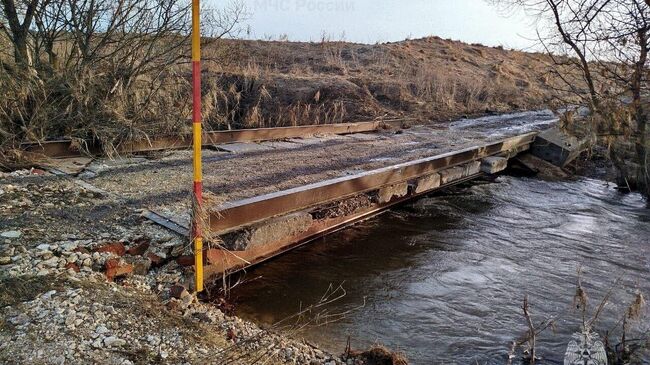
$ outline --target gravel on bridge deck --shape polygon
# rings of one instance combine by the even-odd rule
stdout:
[[[229,201],[260,195],[350,174],[366,171],[451,151],[511,136],[545,128],[557,121],[550,111],[517,113],[516,118],[511,115],[487,117],[480,119],[482,123],[467,123],[471,128],[458,127],[458,123],[417,126],[406,129],[389,129],[374,133],[343,135],[324,135],[317,138],[295,139],[254,143],[239,143],[219,146],[213,149],[204,149],[203,160],[204,191],[207,199],[214,203]],[[161,152],[147,157],[134,157],[115,160],[97,159],[79,176],[92,185],[121,197],[131,206],[150,209],[175,216],[185,222],[188,217],[192,179],[191,150]]]

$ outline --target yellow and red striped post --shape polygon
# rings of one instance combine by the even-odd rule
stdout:
[[[193,216],[192,233],[194,244],[195,268],[195,289],[197,293],[203,291],[203,242],[201,222],[202,212],[202,169],[201,150],[202,146],[201,115],[201,93],[200,36],[200,4],[199,0],[192,0],[192,64],[193,120],[193,193],[194,197],[193,202]]]

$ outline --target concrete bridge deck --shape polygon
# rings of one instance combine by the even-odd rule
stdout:
[[[466,126],[443,125],[413,126],[407,129],[393,128],[373,133],[359,133],[344,135],[330,135],[253,143],[238,143],[217,145],[213,148],[204,150],[204,187],[207,199],[215,203],[238,200],[397,164],[465,148],[471,146],[550,127],[556,120],[550,110],[476,119],[474,125],[465,120]],[[189,197],[192,182],[191,150],[155,152],[147,157],[132,157],[115,160],[99,159],[92,162],[78,177],[101,189],[122,197],[131,205],[173,215],[182,221],[187,221],[190,203]]]
[[[476,177],[480,172],[480,162],[468,164],[491,155],[510,157],[529,146],[533,137],[526,133],[550,128],[557,120],[549,110],[463,120],[448,124],[416,125],[405,128],[394,127],[370,133],[355,133],[343,135],[323,135],[262,142],[218,144],[204,150],[204,186],[206,205],[210,211],[213,233],[221,238],[219,243],[214,242],[205,255],[208,274],[217,274],[258,262],[312,238],[377,212],[389,206],[445,185]],[[191,178],[191,152],[186,150],[152,152],[148,155],[116,159],[96,159],[77,176],[83,182],[120,198],[129,206],[155,212],[154,218],[166,217],[176,223],[174,229],[182,234],[189,225]],[[391,169],[401,165],[408,165],[408,176],[401,179],[394,175],[406,172],[396,170],[377,179],[375,173],[381,169]],[[321,185],[329,185],[343,180],[347,190],[328,189],[327,194],[322,195],[324,190],[308,190]],[[429,161],[416,168],[409,165],[417,161]],[[417,186],[422,177],[430,180]],[[294,191],[308,189],[297,196]]]

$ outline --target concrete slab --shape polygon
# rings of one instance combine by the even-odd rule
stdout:
[[[389,202],[394,198],[399,198],[408,195],[408,186],[407,182],[401,183],[385,187],[379,190],[378,196],[378,200],[381,204]]]
[[[485,158],[481,162],[481,171],[490,174],[494,174],[498,172],[502,171],[506,169],[508,164],[508,159],[503,157],[490,156]]]
[[[531,153],[535,156],[551,163],[559,167],[563,167],[578,157],[581,152],[584,141],[580,141],[576,138],[565,133],[558,128],[553,128],[542,132],[537,136],[531,147]]]
[[[360,141],[367,141],[380,139],[380,136],[376,134],[370,133],[356,133],[354,134],[350,134],[345,136]]]
[[[319,138],[313,137],[307,137],[303,138],[291,138],[286,141],[293,143],[305,145],[310,145],[323,143],[323,140]]]
[[[385,162],[398,160],[396,158],[388,157],[379,157],[377,158],[373,158],[368,161],[375,162]]]
[[[430,175],[419,178],[416,182],[414,192],[417,194],[422,193],[426,191],[434,189],[440,186],[441,182],[441,178],[440,174],[436,173],[431,175]]]
[[[91,158],[83,157],[70,157],[72,158],[52,159],[43,165],[48,167],[48,168],[57,170],[70,175],[76,175],[83,171],[93,160]]]
[[[225,235],[221,237],[223,239],[225,247],[232,250],[240,250],[249,249],[275,243],[275,242],[287,237],[292,237],[307,230],[312,223],[312,216],[306,212],[298,212],[275,218],[269,220],[253,226],[240,232],[236,232],[230,235]]]
[[[299,143],[295,143],[287,141],[267,141],[265,142],[261,142],[260,145],[266,146],[275,149],[292,149],[302,147],[303,145]]]
[[[316,135],[314,136],[324,141],[332,140],[349,141],[353,139],[351,138],[346,135],[324,134],[319,134],[321,135]]]
[[[456,180],[461,179],[464,175],[465,171],[465,167],[463,166],[459,166],[457,167],[449,168],[441,171],[439,172],[441,179],[441,184],[446,184]]]
[[[474,161],[465,165],[464,164],[465,169],[463,174],[464,176],[463,177],[469,176],[477,174],[481,171],[481,161]]]

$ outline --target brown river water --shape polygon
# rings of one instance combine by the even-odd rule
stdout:
[[[567,343],[580,326],[580,315],[571,310],[578,268],[582,268],[583,283],[593,309],[609,289],[614,288],[611,299],[595,328],[602,332],[616,324],[637,289],[650,296],[650,211],[640,195],[619,193],[611,184],[591,179],[563,182],[554,182],[525,177],[501,176],[493,183],[467,186],[417,200],[292,251],[247,272],[244,283],[236,287],[231,294],[239,315],[265,325],[273,324],[320,300],[331,286],[344,288],[345,296],[304,316],[298,325],[311,323],[294,334],[337,354],[343,353],[349,336],[352,348],[362,348],[377,343],[404,352],[412,364],[505,364],[511,340],[521,336],[527,329],[520,305],[525,295],[529,296],[530,310],[535,322],[557,315],[556,331],[546,331],[538,339],[538,353],[543,359],[542,364],[562,364]],[[646,321],[633,326],[636,331],[648,331],[650,320],[646,309]],[[648,352],[640,354],[639,363],[650,363]],[[338,321],[326,323],[341,313],[345,314]]]

